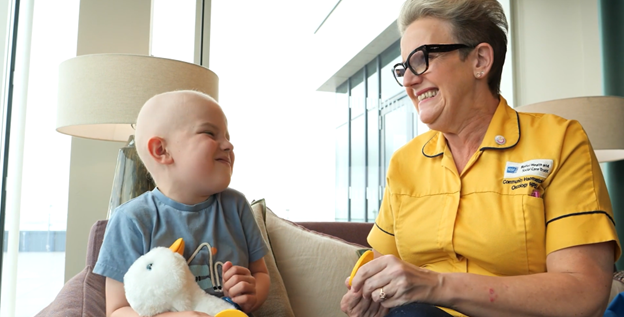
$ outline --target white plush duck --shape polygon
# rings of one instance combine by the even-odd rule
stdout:
[[[196,311],[203,312],[216,317],[248,317],[245,313],[239,310],[235,309],[233,305],[218,297],[207,293],[199,287],[182,254],[185,242],[179,238],[170,248],[162,247],[155,248],[137,259],[131,266],[124,277],[124,285],[126,297],[131,307],[141,316],[153,316],[163,312],[172,311]]]

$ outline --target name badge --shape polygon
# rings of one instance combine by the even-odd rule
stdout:
[[[507,162],[505,168],[504,178],[514,178],[526,176],[535,176],[543,178],[546,178],[549,174],[552,168],[553,160],[547,159],[536,159],[520,163],[512,162]]]

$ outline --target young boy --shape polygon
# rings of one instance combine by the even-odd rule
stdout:
[[[247,313],[256,310],[267,298],[270,280],[263,257],[267,251],[247,200],[241,193],[229,188],[234,160],[233,146],[229,139],[226,116],[214,99],[205,94],[193,91],[175,91],[161,94],[153,97],[144,104],[137,118],[135,137],[138,154],[155,181],[157,188],[119,206],[109,220],[98,261],[93,271],[106,277],[106,306],[107,316],[137,316],[126,300],[123,284],[123,276],[134,261],[154,247],[171,245],[178,237],[185,240],[184,258],[191,259],[189,266],[199,284],[205,291],[218,296],[227,295]],[[195,312],[162,313],[161,316],[208,316]]]

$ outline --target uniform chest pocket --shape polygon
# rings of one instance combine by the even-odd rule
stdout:
[[[523,194],[509,195],[489,192],[471,194],[463,197],[457,219],[453,241],[455,247],[455,251],[485,270],[495,275],[510,275],[527,274],[544,269],[545,229],[543,199]]]

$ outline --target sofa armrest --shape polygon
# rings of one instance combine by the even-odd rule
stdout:
[[[106,316],[105,305],[105,277],[92,273],[92,267],[88,266],[68,281],[63,287],[52,303],[36,315],[36,317],[71,317],[94,316]]]
[[[52,303],[37,314],[36,317],[60,317],[105,316],[105,277],[93,273],[92,270],[95,265],[103,239],[104,234],[107,224],[107,220],[100,220],[93,225],[90,232],[87,249],[86,266],[82,271],[70,279],[63,287]]]

